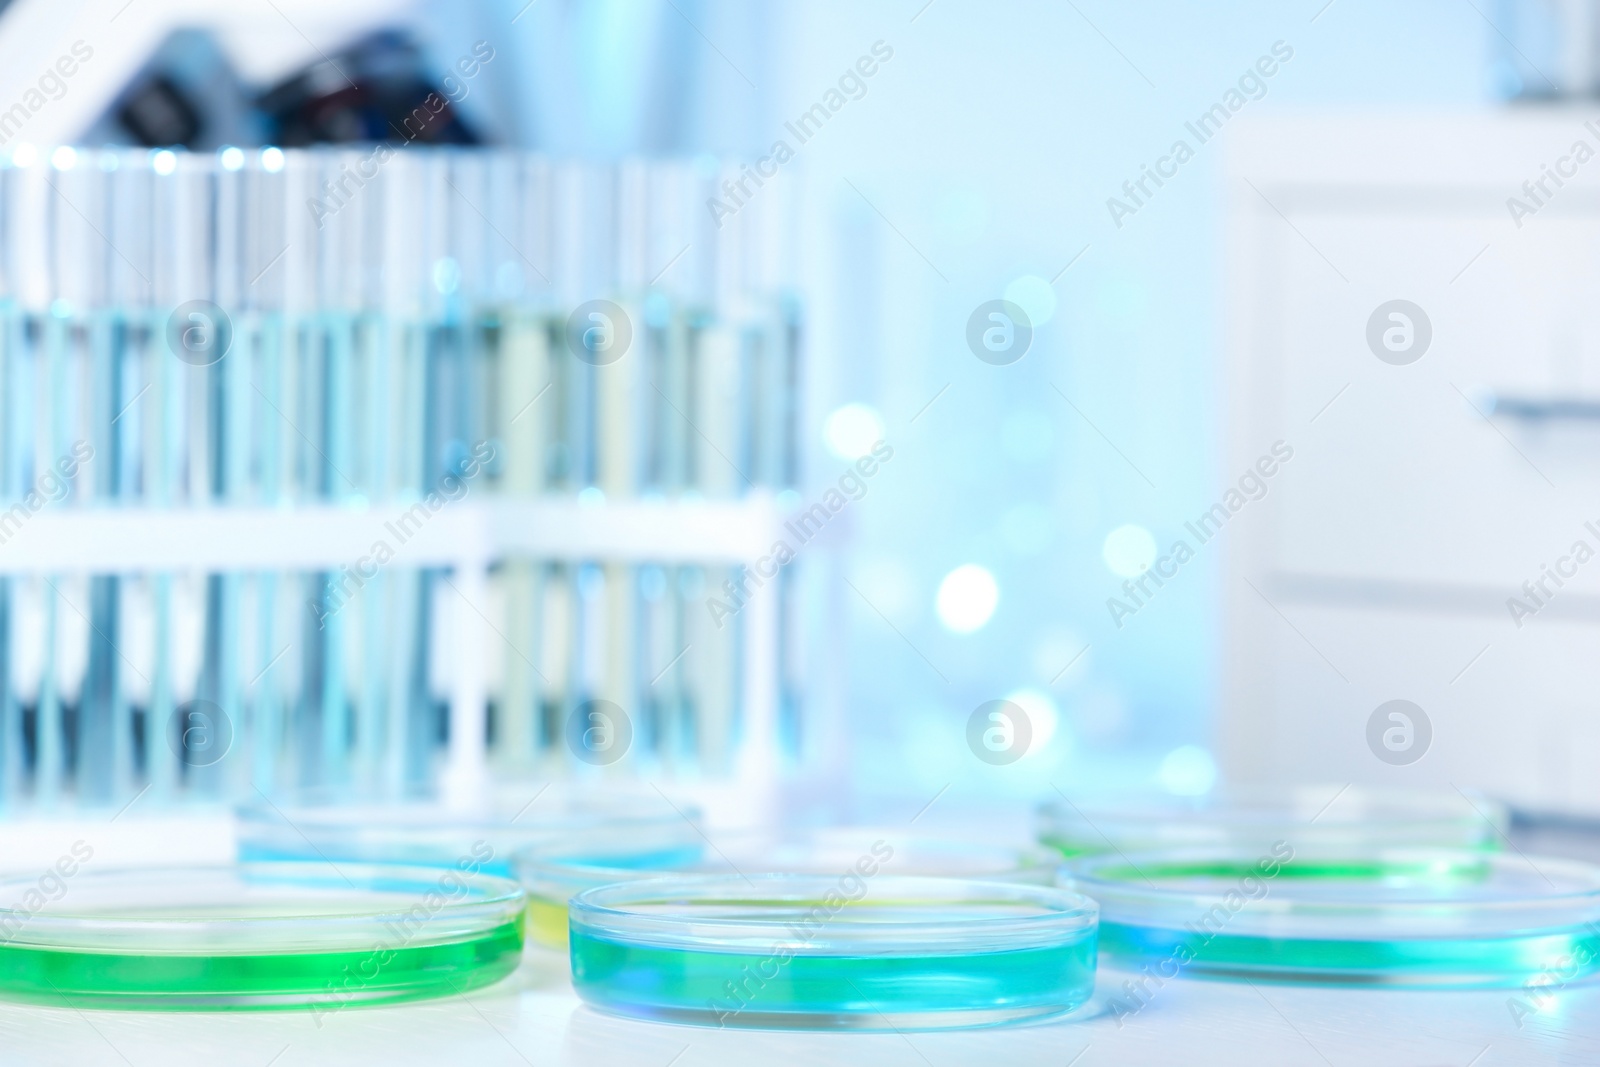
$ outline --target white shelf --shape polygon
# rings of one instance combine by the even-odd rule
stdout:
[[[519,554],[550,560],[727,564],[753,561],[769,552],[786,516],[771,494],[760,493],[736,500],[641,501],[589,504],[570,498],[469,498],[447,504],[428,517],[425,505],[392,503],[363,507],[333,506],[177,508],[125,507],[48,507],[25,519],[0,546],[0,574],[169,570],[256,570],[339,568],[368,555],[380,539],[390,547],[399,566],[451,566]]]
[[[568,497],[506,498],[484,494],[446,503],[431,515],[420,505],[173,508],[129,507],[48,507],[0,531],[11,533],[0,547],[0,575],[110,573],[367,569],[380,541],[393,553],[388,566],[451,568],[455,592],[470,606],[451,627],[454,647],[450,702],[450,744],[441,786],[449,803],[470,804],[487,789],[485,648],[493,638],[488,590],[488,567],[507,556],[574,562],[728,565],[760,561],[781,536],[794,546],[798,539],[782,529],[787,514],[771,493],[759,492],[734,500],[638,500],[589,504]],[[746,653],[742,699],[745,712],[733,780],[742,784],[772,782],[777,767],[778,627],[776,596],[756,596],[739,615]]]

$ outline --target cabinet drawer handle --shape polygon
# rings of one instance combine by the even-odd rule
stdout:
[[[1600,399],[1583,399],[1567,397],[1533,397],[1492,394],[1489,400],[1488,411],[1490,415],[1532,423],[1564,421],[1600,422]]]

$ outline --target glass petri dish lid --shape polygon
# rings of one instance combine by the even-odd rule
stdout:
[[[510,869],[529,893],[530,936],[536,943],[557,947],[567,944],[567,901],[586,889],[673,873],[748,876],[763,874],[802,874],[836,877],[851,871],[868,878],[884,874],[967,878],[1052,885],[1056,877],[1061,857],[1045,849],[994,844],[904,833],[901,829],[865,827],[832,827],[815,829],[742,832],[733,834],[698,831],[668,839],[643,827],[619,832],[605,839],[577,836],[543,842],[516,853]]]
[[[1498,848],[1510,819],[1505,805],[1470,792],[1330,786],[1238,787],[1218,790],[1203,797],[1137,795],[1088,799],[1061,799],[1041,805],[1038,815],[1038,841],[1068,857],[1119,850],[1127,852],[1172,848],[1225,847],[1268,849],[1278,840],[1291,841],[1298,847],[1367,848],[1395,847]]]
[[[1600,969],[1600,867],[1586,862],[1470,849],[1298,849],[1280,840],[1271,850],[1191,850],[1079,857],[1067,866],[1062,885],[1095,898],[1101,908],[1100,950],[1125,965],[1168,980],[1181,973],[1327,983],[1443,987],[1512,987],[1547,972],[1571,981]]]
[[[517,805],[499,804],[462,812],[423,802],[372,804],[307,801],[286,804],[264,800],[235,810],[239,860],[246,862],[287,860],[300,862],[371,863],[453,867],[473,863],[486,872],[508,875],[511,854],[536,843],[579,835],[601,843],[616,835],[652,835],[661,839],[697,839],[698,810],[660,800],[564,799],[541,804],[537,798]]]
[[[0,996],[77,1007],[201,1010],[300,1007],[322,1014],[356,1004],[402,1001],[476,988],[504,978],[520,963],[524,940],[525,896],[516,882],[465,870],[291,863],[245,864],[231,866],[83,872],[70,879],[55,900],[41,896],[38,880],[0,881],[0,967]]]
[[[645,1018],[717,1026],[789,1029],[934,1029],[992,1025],[1060,1014],[1081,1005],[1094,990],[1097,905],[1079,894],[1039,885],[891,875],[687,875],[633,881],[584,890],[570,904],[570,949],[574,987],[583,1000],[607,1012]]]

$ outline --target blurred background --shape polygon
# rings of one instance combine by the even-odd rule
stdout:
[[[127,258],[74,191],[57,144],[95,149],[163,178],[185,148],[209,167],[174,203],[206,199],[198,230],[223,226],[228,173],[310,175],[274,209],[320,241],[343,161],[358,168],[380,141],[419,167],[412,192],[386,194],[386,233],[431,211],[494,242],[509,274],[484,273],[485,307],[438,311],[465,357],[418,396],[474,379],[483,419],[417,415],[425,451],[408,482],[270,491],[252,458],[243,495],[201,485],[212,409],[192,399],[172,433],[197,435],[163,503],[146,478],[79,486],[24,525],[9,547],[3,806],[122,804],[155,778],[162,729],[180,737],[164,788],[170,804],[316,787],[466,795],[498,781],[627,776],[839,817],[886,810],[981,817],[989,808],[1125,788],[1201,796],[1225,780],[1480,786],[1544,818],[1600,814],[1592,775],[1599,564],[1538,587],[1596,521],[1598,166],[1584,168],[1600,74],[1600,12],[1584,0],[1174,4],[576,0],[13,3],[0,12],[0,152],[7,153],[8,422],[15,428],[44,394],[50,317],[70,318],[56,233],[86,222],[83,249],[114,273]],[[482,442],[497,456],[416,567],[421,608],[370,606],[364,619],[414,609],[405,640],[350,624],[338,640],[384,645],[387,670],[428,674],[377,694],[318,666],[345,656],[318,625],[342,572],[311,550],[322,537],[369,541],[316,509],[391,520]],[[632,309],[632,400],[606,413],[606,360],[567,358],[569,311],[601,298]],[[6,494],[21,500],[53,458],[35,430],[10,432]],[[546,380],[564,383],[542,409],[538,471],[517,485],[520,405]],[[366,246],[323,255],[308,307],[359,261],[395,275],[412,267]],[[338,395],[283,410],[277,449],[309,446]],[[153,310],[204,299],[230,316],[237,340],[254,329],[211,282],[162,287]],[[632,748],[598,766],[563,742],[626,721]],[[271,534],[180,524],[226,506],[276,512]],[[170,525],[67,527],[67,513],[181,511]],[[498,150],[510,192],[471,193],[474,150]],[[282,597],[287,659],[242,615]],[[86,573],[173,576],[177,591],[122,594]],[[422,287],[463,266],[420,239],[411,255]],[[188,733],[196,707],[232,732],[214,761]],[[206,549],[200,578],[160,559],[221,536],[242,554]],[[704,384],[723,328],[740,354],[721,392]],[[171,692],[131,681],[150,657],[173,662]],[[564,463],[602,440],[628,439],[628,458]],[[777,577],[748,578],[776,540],[794,550]],[[538,306],[535,348],[511,345],[518,310]],[[92,543],[96,561],[70,582],[70,545]],[[630,180],[644,183],[648,222],[628,221]],[[95,772],[96,730],[123,770]],[[398,770],[362,779],[362,747]],[[105,414],[139,402],[137,371]],[[620,284],[566,266],[598,257]],[[244,272],[280,270],[265,243]],[[274,568],[299,591],[260,592]]]

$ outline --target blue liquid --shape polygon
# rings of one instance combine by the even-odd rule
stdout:
[[[1101,922],[1101,943],[1108,955],[1141,962],[1181,959],[1180,945],[1193,952],[1193,959],[1181,965],[1185,973],[1265,976],[1279,979],[1459,987],[1515,987],[1551,967],[1577,978],[1600,971],[1600,936],[1583,927],[1512,937],[1467,938],[1351,939],[1275,938],[1218,934],[1205,941],[1191,931]]]
[[[1097,942],[1093,931],[1063,944],[995,952],[934,953],[914,955],[798,955],[783,961],[773,954],[624,945],[574,926],[570,938],[573,981],[579,996],[598,1005],[628,1014],[670,1018],[694,1017],[711,1025],[784,1025],[787,1016],[797,1025],[814,1025],[819,1017],[864,1016],[867,1025],[898,1025],[908,1017],[940,1013],[968,1013],[981,1023],[1069,1010],[1085,1001],[1093,991]]]

